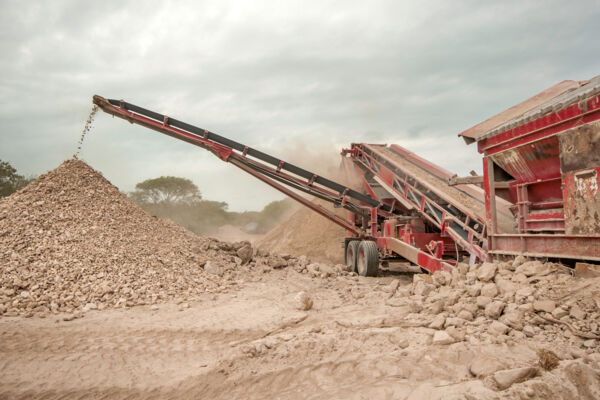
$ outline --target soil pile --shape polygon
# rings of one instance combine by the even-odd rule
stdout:
[[[202,268],[209,259],[225,260],[232,264],[232,257],[220,249],[217,242],[199,237],[168,221],[158,220],[142,210],[98,173],[82,161],[69,160],[20,191],[0,201],[0,315],[31,315],[35,313],[70,312],[86,309],[150,304],[166,299],[189,297],[219,285],[216,276],[205,273]]]
[[[344,229],[308,208],[303,206],[284,221],[255,242],[258,247],[267,250],[282,253],[287,253],[297,256],[305,255],[316,261],[328,263],[344,263],[344,252],[342,244],[346,234]],[[333,179],[356,190],[361,191],[360,177],[356,172],[352,161],[347,158],[343,158],[337,170],[329,171]],[[345,209],[335,209],[336,214],[344,218],[348,215]],[[322,201],[317,201],[320,205],[334,212],[332,205]]]
[[[328,263],[343,263],[343,249],[341,245],[345,236],[344,229],[308,208],[302,207],[286,220],[255,242],[259,248],[280,253],[288,253],[295,256],[305,255],[316,261]]]

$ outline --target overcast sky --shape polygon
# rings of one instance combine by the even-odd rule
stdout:
[[[600,1],[591,1],[341,1],[154,1],[0,1],[0,159],[9,161],[23,174],[39,174],[52,169],[73,154],[95,94],[124,100],[172,116],[316,170],[338,160],[339,150],[352,142],[397,143],[453,171],[466,175],[470,169],[482,170],[475,145],[467,146],[456,134],[564,79],[583,80],[600,74]],[[201,149],[100,113],[85,141],[81,157],[121,189],[128,192],[140,181],[166,174],[192,178],[206,198],[228,202],[232,210],[257,209],[282,195]]]

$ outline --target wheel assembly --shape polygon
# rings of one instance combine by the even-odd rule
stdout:
[[[356,255],[356,272],[361,276],[376,276],[378,271],[378,266],[379,262],[378,255],[378,251],[376,243],[371,241],[361,241],[358,247]]]

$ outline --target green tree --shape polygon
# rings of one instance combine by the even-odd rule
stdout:
[[[17,174],[17,171],[10,163],[0,160],[0,197],[8,196],[18,190],[25,186],[34,179],[32,178],[26,178],[21,175]]]
[[[158,178],[150,179],[141,182],[136,185],[136,190],[130,194],[131,198],[139,204],[158,204],[162,203],[171,204],[192,204],[201,200],[201,194],[198,188],[191,180],[184,178],[169,176],[163,176]]]

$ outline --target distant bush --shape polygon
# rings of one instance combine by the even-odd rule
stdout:
[[[21,175],[17,174],[17,171],[10,163],[0,160],[0,197],[8,196],[18,190],[25,186],[36,178],[32,178],[34,177],[26,178]]]
[[[221,225],[233,225],[246,232],[259,234],[265,233],[274,227],[285,216],[292,206],[292,199],[287,199],[271,202],[260,211],[232,212],[228,210],[228,204],[224,202],[203,200],[200,192],[196,185],[188,179],[175,177],[161,177],[138,183],[135,191],[129,194],[130,198],[151,214],[161,218],[167,218],[192,231],[201,234],[210,234],[216,232]]]

